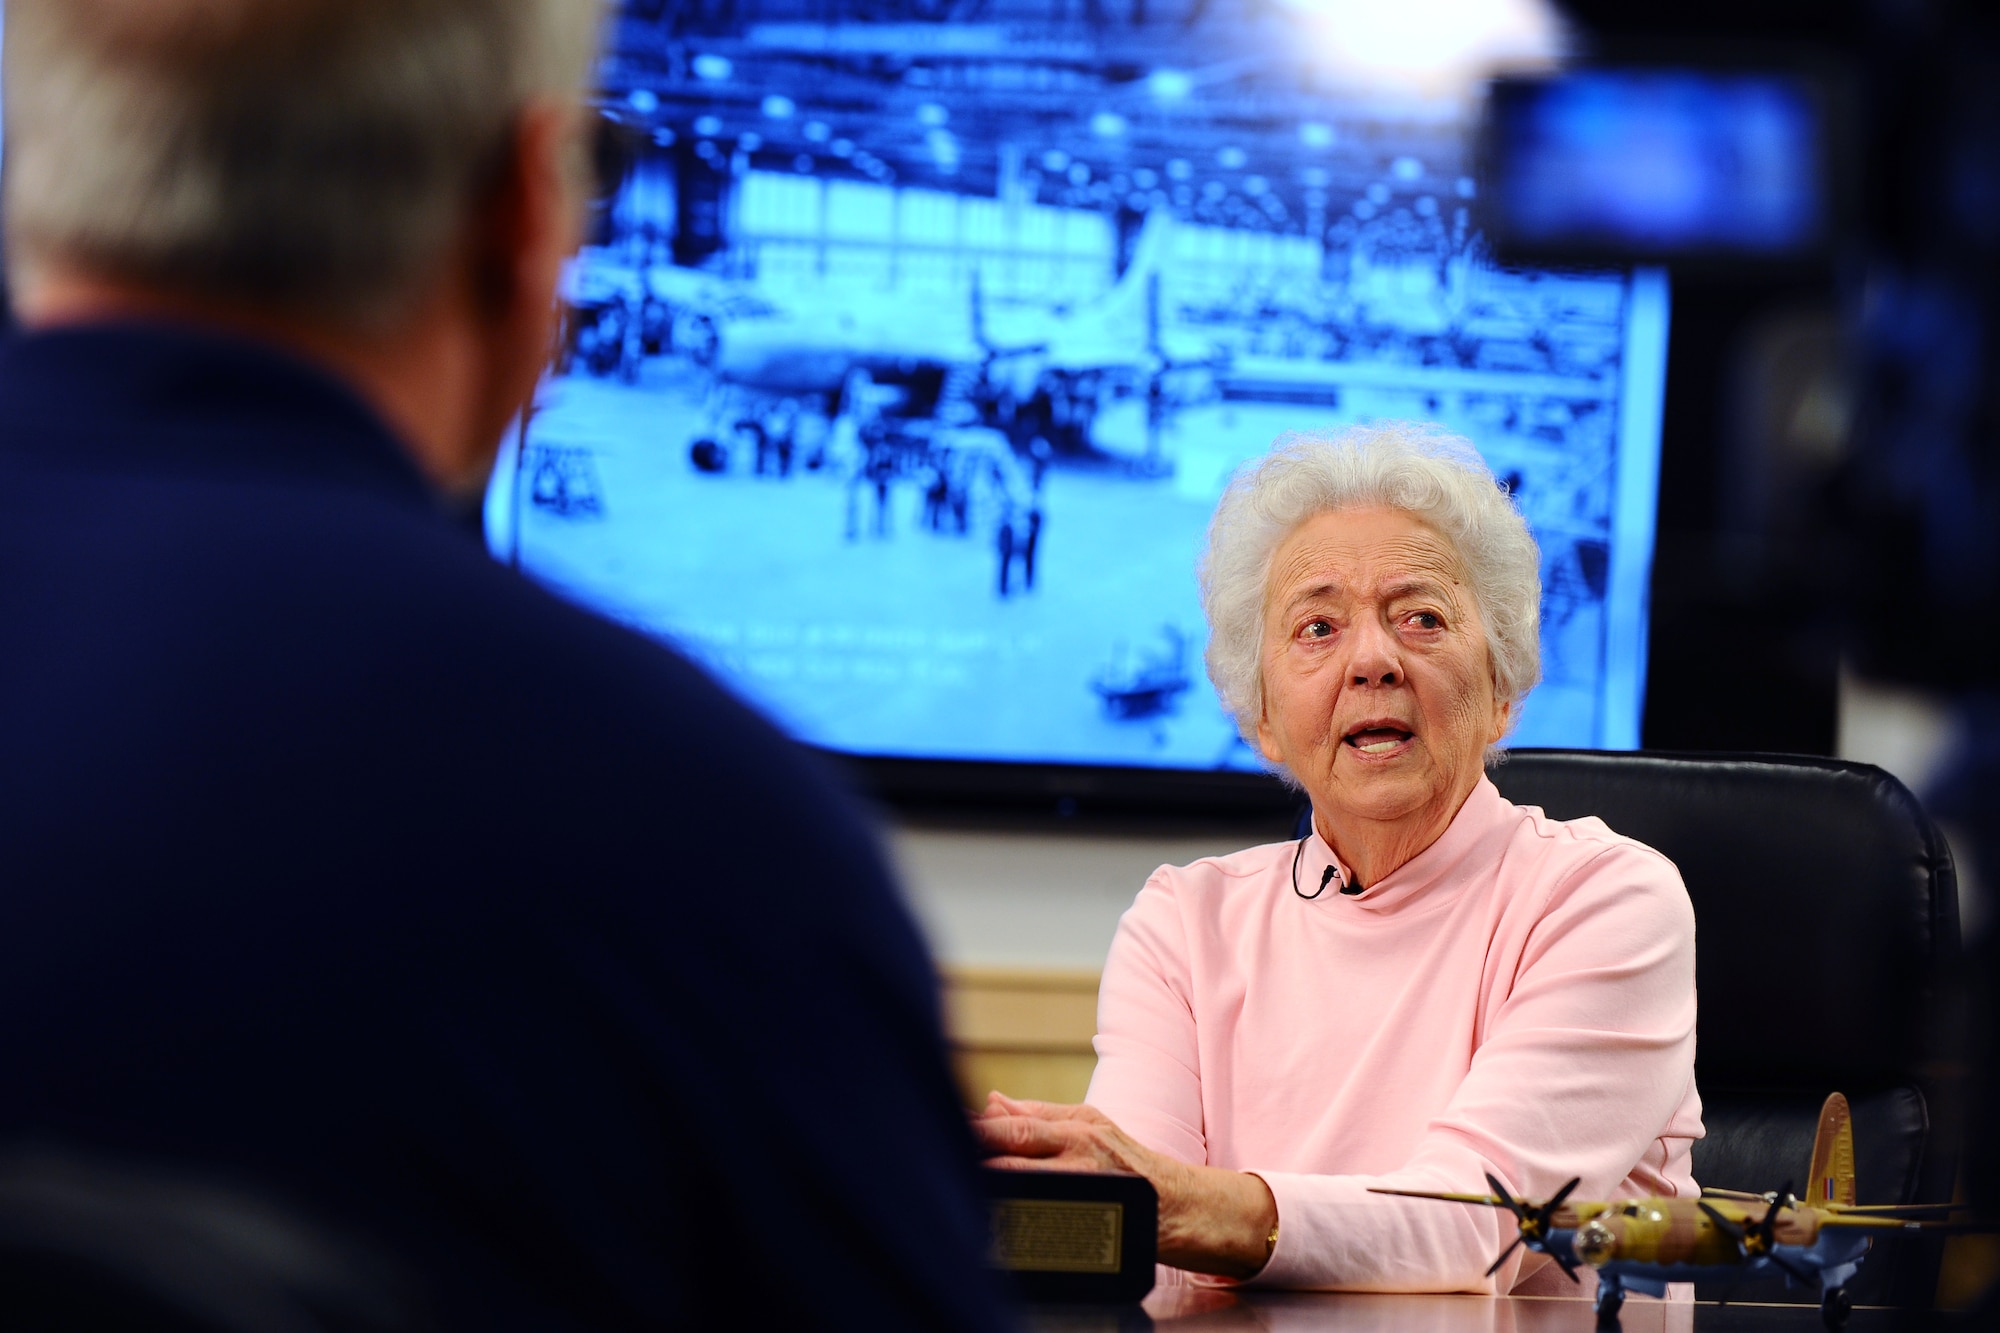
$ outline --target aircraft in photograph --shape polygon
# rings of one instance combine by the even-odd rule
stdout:
[[[1159,274],[1171,248],[1172,222],[1161,212],[1144,223],[1125,272],[1103,293],[1068,308],[994,308],[975,272],[966,305],[855,301],[852,293],[795,284],[779,300],[753,283],[669,264],[634,264],[610,250],[593,256],[576,270],[559,374],[579,364],[594,375],[635,380],[644,357],[682,353],[709,379],[710,437],[721,438],[778,402],[839,414],[859,374],[887,389],[938,381],[978,401],[982,417],[1011,416],[1015,405],[1051,418],[1033,425],[1057,449],[1106,449],[1090,428],[1097,413],[1116,399],[1141,401],[1150,429],[1142,442],[1112,435],[1110,453],[1158,454],[1158,423],[1184,398],[1189,371],[1217,364],[1212,344],[1162,328]],[[922,415],[939,405],[921,390],[905,415]],[[1005,430],[1011,420],[988,420]],[[993,411],[1003,397],[1009,411]]]
[[[618,372],[634,381],[644,357],[680,353],[719,384],[776,398],[830,395],[840,390],[853,369],[916,363],[979,361],[983,351],[955,321],[888,309],[872,309],[831,294],[819,300],[795,290],[780,304],[749,283],[667,263],[635,265],[605,253],[580,266],[567,300],[571,323],[565,349],[596,375]]]
[[[1167,326],[1160,305],[1160,276],[1170,263],[1176,226],[1166,209],[1147,214],[1122,273],[1104,293],[1067,308],[1004,308],[984,300],[981,286],[975,281],[972,306],[974,337],[990,356],[1031,358],[1037,369],[1068,375],[1153,370],[1163,362],[1168,366],[1207,364],[1218,358],[1216,340]]]
[[[1518,1221],[1519,1234],[1487,1271],[1489,1277],[1520,1246],[1549,1256],[1574,1282],[1578,1266],[1587,1265],[1597,1272],[1596,1314],[1600,1328],[1615,1326],[1627,1291],[1662,1297],[1669,1282],[1730,1281],[1781,1276],[1790,1284],[1819,1287],[1823,1322],[1834,1331],[1843,1328],[1852,1305],[1846,1289],[1876,1234],[1889,1230],[1988,1230],[1947,1219],[1963,1205],[1856,1206],[1851,1114],[1845,1096],[1834,1092],[1822,1107],[1809,1170],[1810,1187],[1802,1200],[1789,1186],[1768,1194],[1705,1188],[1700,1198],[1650,1198],[1585,1202],[1570,1199],[1580,1181],[1574,1178],[1546,1202],[1514,1198],[1490,1172],[1491,1195],[1380,1189],[1371,1192],[1507,1209]]]
[[[645,357],[679,353],[700,367],[712,365],[719,351],[719,327],[726,322],[765,316],[777,309],[745,286],[714,275],[667,265],[634,264],[596,253],[589,261],[573,268],[564,286],[564,318],[555,365],[556,374],[566,374],[579,364],[594,375],[634,382]]]
[[[818,294],[795,288],[787,294],[785,306],[764,298],[755,312],[717,313],[717,353],[705,364],[718,384],[745,394],[797,398],[836,395],[855,370],[886,374],[928,366],[977,365],[985,352],[971,336],[964,319],[896,303],[868,305],[837,293]]]
[[[1121,458],[1142,472],[1157,474],[1165,470],[1163,435],[1168,419],[1192,404],[1214,397],[1217,377],[1230,361],[1230,352],[1220,341],[1168,322],[1161,298],[1162,273],[1171,261],[1175,223],[1164,209],[1146,216],[1124,272],[1106,293],[1070,309],[991,311],[976,279],[972,288],[974,337],[988,353],[988,368],[1033,415],[1037,429],[1057,448],[1069,452],[1089,451]]]

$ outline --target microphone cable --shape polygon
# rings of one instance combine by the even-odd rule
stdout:
[[[1340,870],[1337,864],[1331,864],[1324,869],[1318,888],[1310,895],[1303,893],[1299,883],[1298,874],[1304,848],[1312,834],[1308,834],[1300,839],[1295,854],[1291,869],[1291,882],[1295,895],[1304,901],[1314,901],[1323,894],[1327,886],[1339,877]],[[1362,891],[1360,887],[1343,883],[1340,892],[1350,896]]]

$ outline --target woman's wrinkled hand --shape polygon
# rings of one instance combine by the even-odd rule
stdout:
[[[1002,1169],[1095,1172],[1125,1172],[1146,1176],[1158,1188],[1171,1160],[1136,1143],[1096,1107],[1013,1099],[992,1091],[985,1107],[972,1120],[973,1133],[989,1156],[986,1165]]]
[[[1268,1259],[1266,1239],[1277,1222],[1276,1205],[1266,1184],[1256,1175],[1184,1163],[1140,1145],[1096,1107],[1013,1099],[994,1090],[970,1124],[990,1166],[1002,1169],[1133,1173],[1147,1178],[1159,1196],[1159,1261],[1189,1270],[1238,1278],[1254,1276]]]

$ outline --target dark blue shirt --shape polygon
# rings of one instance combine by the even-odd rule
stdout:
[[[973,1150],[946,1070],[931,965],[861,820],[808,756],[670,650],[572,608],[495,564],[445,516],[381,421],[337,381],[268,348],[192,331],[130,324],[26,335],[0,349],[0,1145],[34,1142],[237,1180],[367,1236],[420,1272],[447,1328],[650,1328],[711,1321],[982,1329],[1007,1322],[985,1272]]]

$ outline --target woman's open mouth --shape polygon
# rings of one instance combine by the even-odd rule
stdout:
[[[1390,725],[1368,725],[1347,734],[1343,739],[1345,744],[1366,755],[1383,755],[1389,753],[1409,741],[1414,736],[1412,732]]]

